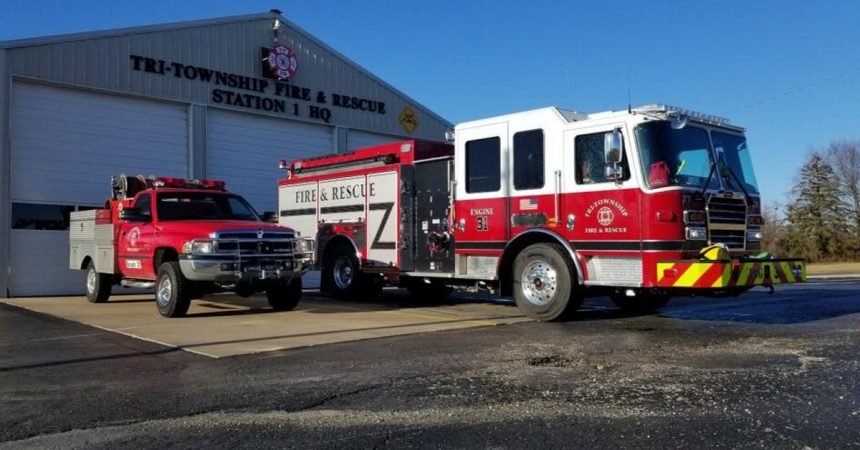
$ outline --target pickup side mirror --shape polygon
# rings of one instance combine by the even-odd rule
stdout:
[[[272,211],[267,211],[262,213],[261,221],[273,223],[278,223],[278,217],[276,213]]]
[[[151,216],[142,214],[138,208],[125,208],[120,211],[119,215],[119,219],[131,222],[144,222],[146,223],[151,222]]]

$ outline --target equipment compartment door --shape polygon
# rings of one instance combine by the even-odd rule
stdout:
[[[398,241],[400,217],[399,199],[400,191],[397,172],[372,173],[367,176],[367,237],[368,243],[367,264],[372,266],[393,267],[398,265]]]
[[[444,159],[415,164],[414,188],[415,192],[415,232],[415,263],[414,270],[420,272],[454,273],[454,245],[450,222],[451,179],[453,175],[453,159]]]

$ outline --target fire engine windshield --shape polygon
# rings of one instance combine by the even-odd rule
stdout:
[[[194,220],[240,220],[255,221],[259,220],[255,211],[244,199],[236,195],[200,192],[164,192],[157,195],[157,213],[160,221]]]
[[[712,162],[708,133],[705,129],[689,125],[679,129],[672,128],[670,122],[650,122],[638,126],[635,131],[643,168],[645,181],[650,188],[669,186],[691,186],[701,188],[708,182]],[[713,175],[708,186],[717,190],[719,186],[718,177]]]
[[[649,122],[637,127],[635,133],[641,157],[645,181],[649,187],[680,186],[704,187],[710,177],[709,188],[720,189],[722,180],[722,188],[751,193],[757,193],[758,189],[745,137],[740,134],[714,130],[709,133],[707,129],[689,125],[679,129],[673,128],[670,122]],[[711,174],[712,161],[714,153],[719,160],[715,165],[715,173]],[[711,152],[711,142],[713,142],[715,152]]]

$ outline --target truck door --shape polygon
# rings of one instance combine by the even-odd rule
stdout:
[[[506,180],[508,169],[508,142],[507,123],[500,123],[457,130],[456,157],[456,203],[455,210],[456,254],[495,255],[500,254],[509,238],[508,185]]]
[[[630,135],[622,123],[566,131],[563,138],[565,148],[561,202],[563,206],[563,213],[560,219],[566,237],[587,262],[587,281],[601,283],[618,281],[619,285],[634,284],[642,279],[641,260],[642,252],[639,197],[639,190],[630,168]],[[619,180],[614,180],[607,176],[604,149],[605,136],[615,130],[623,131],[623,155],[620,165],[621,175]]]
[[[142,217],[149,219],[142,221],[121,221],[120,232],[117,241],[120,269],[125,277],[141,279],[154,279],[156,270],[153,266],[152,255],[152,245],[154,238],[153,211],[152,199],[149,193],[143,193],[137,197],[133,207],[137,209]]]

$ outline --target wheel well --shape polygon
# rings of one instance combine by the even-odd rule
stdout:
[[[83,260],[80,268],[81,270],[85,270],[87,269],[89,264],[92,259],[90,256],[86,256]]]
[[[168,247],[163,247],[155,250],[153,261],[154,266],[154,270],[157,274],[159,268],[161,264],[165,262],[178,261],[178,252],[174,248]]]
[[[321,265],[323,268],[334,250],[342,246],[354,249],[358,253],[357,247],[351,239],[344,235],[336,235],[327,242],[323,250],[321,258]],[[359,265],[360,263],[360,258],[356,258],[359,259]]]
[[[534,244],[543,243],[563,245],[560,239],[549,233],[528,232],[519,236],[506,247],[505,251],[499,263],[498,270],[500,285],[500,294],[504,296],[512,295],[513,277],[513,265],[517,255],[527,247]],[[580,270],[576,258],[573,258],[575,284],[581,283]],[[566,257],[571,257],[569,253]]]

